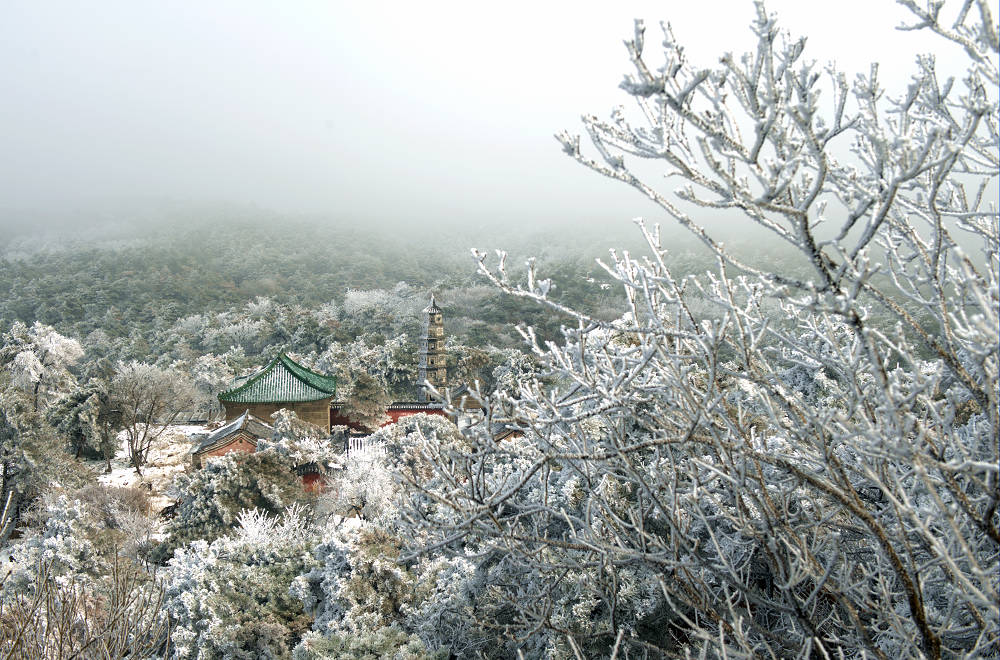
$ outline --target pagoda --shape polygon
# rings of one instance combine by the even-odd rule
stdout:
[[[419,402],[428,402],[428,394],[425,383],[429,383],[439,390],[447,385],[447,370],[445,362],[445,343],[441,308],[438,307],[432,293],[429,306],[422,310],[426,317],[419,355],[417,387]]]

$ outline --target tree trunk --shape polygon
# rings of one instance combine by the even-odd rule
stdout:
[[[21,494],[12,489],[9,491],[5,488],[2,492],[2,498],[0,498],[0,548],[4,547],[12,534],[18,522],[21,506]],[[6,485],[7,464],[4,462],[4,480]]]
[[[141,467],[145,461],[145,452],[141,449],[139,439],[130,437],[128,440],[128,450],[130,461],[138,476],[142,477]]]

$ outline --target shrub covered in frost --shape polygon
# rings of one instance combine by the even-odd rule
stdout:
[[[232,529],[243,509],[258,509],[271,514],[278,514],[286,507],[309,499],[298,476],[294,473],[295,461],[289,454],[272,448],[247,454],[232,453],[207,461],[200,470],[179,475],[173,484],[172,494],[179,500],[176,515],[167,526],[168,540],[157,552],[157,558],[165,559],[173,549],[189,541],[200,540],[211,541]]]
[[[230,534],[209,542],[200,540],[178,549],[164,570],[164,607],[172,622],[173,658],[240,658],[247,659],[288,657],[292,649],[312,624],[312,617],[304,611],[302,601],[289,591],[296,577],[311,570],[316,564],[310,551],[313,542],[302,509],[292,507],[279,516],[270,516],[259,510],[245,511],[238,516],[236,528]]]
[[[416,636],[393,626],[355,634],[340,634],[332,633],[327,636],[323,636],[316,633],[308,633],[303,640],[295,649],[293,655],[294,660],[354,660],[361,658],[376,660],[446,660],[449,656],[447,651],[428,652],[422,641]]]

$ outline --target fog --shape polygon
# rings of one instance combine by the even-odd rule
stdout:
[[[659,41],[655,21],[668,18],[694,61],[710,67],[723,51],[751,48],[751,2],[502,3],[266,2],[159,3],[129,0],[107,0],[100,3],[7,1],[0,30],[0,80],[6,100],[0,106],[0,221],[9,227],[33,228],[60,218],[76,223],[125,217],[154,222],[135,209],[222,205],[230,211],[310,217],[371,228],[460,228],[468,232],[570,227],[627,227],[634,216],[663,217],[653,205],[623,185],[601,179],[564,156],[552,134],[578,125],[580,113],[604,114],[627,98],[616,88],[629,65],[621,40],[631,34],[633,16],[647,18],[650,49]],[[926,36],[892,31],[904,15],[894,5],[853,0],[832,5],[779,0],[767,4],[793,33],[810,35],[808,56],[819,61],[836,60],[845,71],[867,71],[870,61],[881,61],[883,81],[904,83],[916,53],[928,50]]]

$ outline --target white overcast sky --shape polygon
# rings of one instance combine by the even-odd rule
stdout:
[[[583,169],[562,154],[552,133],[578,126],[581,113],[606,114],[613,105],[628,101],[616,88],[629,64],[621,41],[631,33],[633,17],[646,18],[648,50],[658,45],[657,20],[668,19],[695,63],[714,64],[722,51],[750,49],[751,1],[581,2],[304,2],[99,0],[89,3],[5,0],[0,13],[0,209],[25,209],[125,198],[236,202],[292,214],[318,214],[343,221],[373,223],[459,222],[474,226],[562,224],[622,221],[655,211],[635,193]],[[772,0],[767,5],[793,33],[809,35],[808,55],[822,62],[835,59],[845,72],[867,71],[870,61],[881,60],[884,80],[904,80],[916,53],[928,49],[926,37],[893,31],[905,14],[890,0]]]

